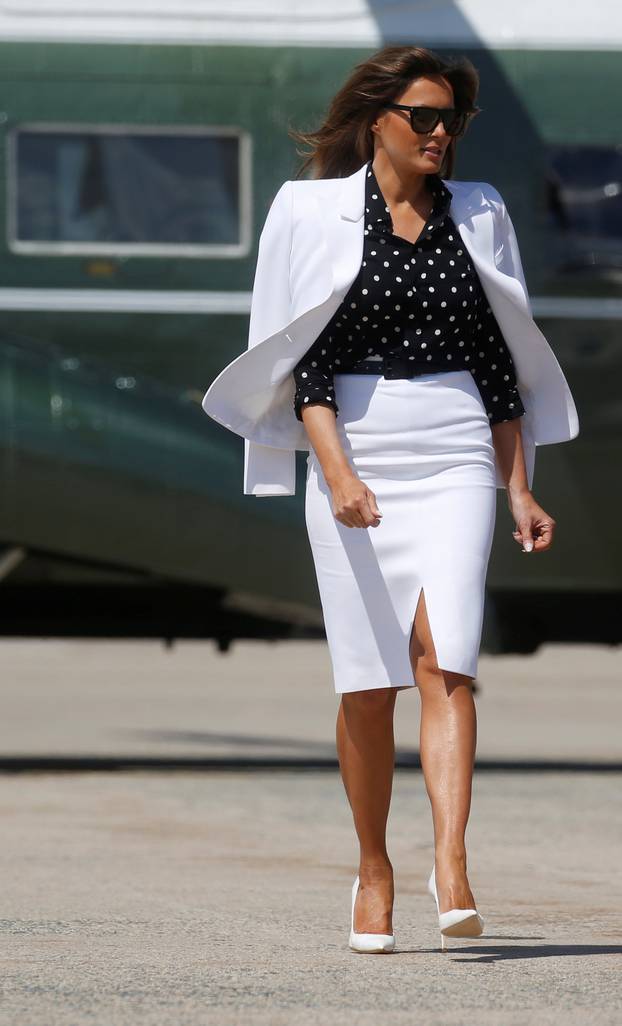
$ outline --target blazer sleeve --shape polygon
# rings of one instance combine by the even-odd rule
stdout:
[[[257,260],[252,292],[248,339],[248,349],[277,332],[290,322],[291,301],[290,286],[290,256],[292,236],[292,182],[288,180],[282,184],[271,204],[259,239]],[[295,495],[295,452],[256,443],[244,438],[244,472],[243,493],[256,496]]]

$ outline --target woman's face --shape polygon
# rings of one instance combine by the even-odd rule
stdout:
[[[406,172],[428,174],[439,170],[452,137],[447,134],[441,119],[431,133],[420,134],[412,131],[409,111],[389,109],[380,114],[372,126],[374,136],[374,154],[382,147],[395,167]],[[453,89],[442,76],[422,76],[413,81],[403,93],[394,99],[395,103],[417,106],[422,105],[440,108],[453,107]],[[434,147],[440,151],[438,157],[424,150],[428,147]]]

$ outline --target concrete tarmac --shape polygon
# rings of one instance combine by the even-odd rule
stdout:
[[[314,643],[240,644],[224,657],[207,644],[185,642],[168,651],[154,642],[79,642],[9,640],[0,642],[3,689],[0,796],[3,817],[0,1026],[282,1026],[471,1025],[534,1026],[622,1023],[622,806],[620,800],[620,650],[588,646],[548,647],[531,658],[481,657],[477,686],[478,758],[467,839],[470,882],[486,927],[478,940],[448,940],[449,951],[441,953],[435,904],[425,888],[433,857],[431,813],[422,775],[417,768],[396,770],[388,837],[397,886],[394,919],[397,949],[392,955],[358,955],[347,948],[351,890],[358,855],[350,813],[337,770],[330,768],[336,706],[324,645]],[[396,733],[401,752],[416,753],[419,698],[416,689],[397,696]],[[124,756],[128,767],[118,772],[84,772],[78,762],[95,752],[103,761]],[[60,761],[69,755],[76,759],[76,772],[32,772],[38,758]],[[170,770],[166,760],[205,756],[209,770]],[[304,770],[320,753],[327,759],[325,770]],[[276,756],[284,757],[282,770],[261,768]],[[252,754],[251,772],[232,768]]]

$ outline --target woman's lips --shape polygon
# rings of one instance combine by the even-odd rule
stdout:
[[[422,148],[422,151],[426,153],[431,156],[438,158],[442,156],[442,152],[438,150],[434,149]]]

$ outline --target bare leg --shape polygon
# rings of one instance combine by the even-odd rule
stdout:
[[[422,703],[420,731],[420,754],[427,792],[431,802],[434,832],[436,881],[440,913],[454,908],[477,908],[468,882],[465,836],[471,801],[473,768],[476,745],[476,713],[471,684],[472,677],[439,669],[422,590],[415,617],[411,642],[411,660]]]
[[[380,688],[343,694],[337,717],[336,733],[337,749],[343,782],[352,811],[360,848],[359,878],[360,886],[355,908],[354,926],[355,932],[392,933],[393,871],[386,848],[386,828],[391,797],[395,752],[393,728],[393,717],[397,688]]]

